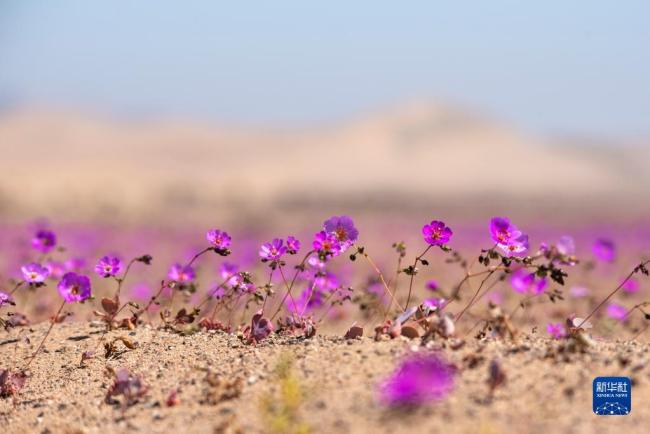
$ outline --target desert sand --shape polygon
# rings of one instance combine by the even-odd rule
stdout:
[[[131,350],[118,345],[118,351],[106,360],[101,354],[80,366],[81,353],[96,347],[102,328],[90,322],[57,324],[44,351],[32,365],[28,383],[16,398],[0,400],[0,420],[5,433],[116,433],[120,432],[253,433],[284,432],[349,433],[411,433],[415,432],[474,433],[573,433],[644,432],[650,417],[650,409],[644,404],[650,397],[649,345],[638,342],[597,341],[596,346],[584,353],[562,352],[562,344],[528,330],[515,342],[469,339],[464,347],[454,350],[440,340],[425,348],[403,338],[379,343],[368,337],[347,341],[339,336],[317,336],[312,339],[274,337],[256,346],[243,345],[237,337],[220,333],[201,332],[185,336],[143,326],[131,332],[113,331],[107,337],[126,335],[137,347]],[[403,356],[412,351],[438,351],[458,368],[454,390],[445,400],[413,410],[390,410],[377,401],[377,387]],[[592,378],[605,375],[628,376],[633,380],[631,414],[625,417],[598,417],[591,412]],[[13,329],[0,340],[0,367],[21,366],[48,326],[42,323],[29,329]],[[104,401],[112,379],[109,369],[126,368],[141,377],[148,390],[140,401],[126,408]],[[282,426],[282,413],[264,406],[270,400],[277,406],[286,400],[287,387],[294,391],[295,422]],[[493,360],[499,361],[508,380],[489,398],[487,382],[489,365]],[[290,372],[290,387],[278,375],[279,365]],[[176,404],[169,407],[167,401],[171,390],[178,390]]]

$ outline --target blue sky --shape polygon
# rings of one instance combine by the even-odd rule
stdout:
[[[95,110],[129,116],[177,116],[244,123],[289,124],[337,120],[361,111],[408,101],[443,101],[474,108],[532,131],[549,134],[633,135],[650,133],[650,1],[499,1],[336,1],[269,1],[247,2],[136,0],[132,1],[56,1],[0,0],[0,102],[5,106],[19,103]]]

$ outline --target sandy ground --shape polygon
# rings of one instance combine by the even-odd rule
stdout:
[[[276,368],[293,359],[290,375],[301,396],[295,400],[298,418],[294,426],[318,433],[436,432],[455,433],[539,433],[644,432],[650,419],[650,392],[649,345],[636,342],[600,342],[587,353],[558,353],[559,342],[532,335],[524,335],[515,343],[470,340],[463,348],[452,350],[439,342],[435,344],[459,370],[455,390],[446,400],[411,412],[388,410],[377,402],[377,385],[393,368],[400,358],[417,347],[415,341],[397,340],[378,343],[367,337],[352,342],[333,336],[318,336],[310,340],[277,336],[255,347],[242,345],[236,336],[204,332],[183,336],[145,326],[132,332],[112,331],[106,338],[125,335],[138,346],[131,351],[118,344],[118,352],[107,360],[101,355],[80,367],[81,352],[96,348],[102,329],[91,323],[65,323],[56,325],[43,352],[32,365],[28,383],[16,399],[0,399],[0,425],[5,433],[185,432],[271,432],[278,415],[263,405],[270,398],[278,405],[286,400],[286,381],[279,379]],[[630,376],[633,381],[631,415],[603,418],[592,413],[592,383],[594,376]],[[31,328],[15,329],[0,335],[0,367],[20,367],[47,330],[44,323]],[[105,402],[106,390],[113,381],[106,367],[117,369],[124,367],[141,376],[149,390],[143,400],[125,409]],[[487,383],[489,362],[494,359],[500,360],[508,380],[489,401]],[[166,406],[169,391],[178,389],[178,405]],[[235,389],[234,397],[226,396]]]

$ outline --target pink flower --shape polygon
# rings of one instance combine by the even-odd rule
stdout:
[[[288,253],[292,255],[298,253],[299,249],[300,251],[301,244],[299,240],[293,236],[288,236],[286,241],[286,245]]]
[[[607,314],[610,318],[621,321],[624,320],[627,314],[627,311],[625,307],[614,303],[610,303],[607,308]]]
[[[111,256],[103,256],[98,262],[95,268],[95,272],[102,277],[107,278],[115,275],[121,270],[122,264],[119,258]]]
[[[552,324],[554,323],[549,323],[547,326],[547,331],[552,337],[556,339],[560,339],[566,337],[567,333],[565,327],[560,323]]]
[[[560,238],[556,246],[557,250],[560,254],[570,256],[575,253],[575,244],[574,239],[570,236],[565,235]]]
[[[640,287],[639,281],[635,278],[631,277],[623,284],[622,289],[627,293],[631,294],[635,293],[639,291]]]
[[[324,231],[321,231],[315,234],[313,244],[313,248],[319,253],[319,257],[324,258],[328,256],[336,256],[342,251],[342,247],[340,242],[336,235],[332,233],[328,233]]]
[[[44,264],[44,266],[48,269],[49,273],[49,277],[58,279],[61,278],[66,271],[65,265],[63,263],[55,261],[49,261]]]
[[[285,253],[287,253],[287,247],[283,245],[284,241],[281,239],[276,238],[273,241],[265,243],[260,247],[259,256],[262,258],[262,262],[268,262],[266,261],[276,262],[280,260]]]
[[[214,229],[207,232],[206,237],[207,241],[218,251],[225,252],[227,251],[231,244],[231,238],[227,232],[216,229]]]
[[[49,270],[37,263],[31,263],[21,267],[21,270],[24,280],[29,283],[43,283],[49,275]]]
[[[442,399],[450,393],[454,386],[455,368],[449,364],[440,356],[434,353],[428,354],[413,354],[401,362],[387,380],[380,385],[380,400],[384,403],[391,406],[415,406]]]
[[[43,253],[48,253],[56,246],[57,242],[56,234],[54,232],[47,230],[39,230],[35,235],[32,240],[32,246],[37,250]]]
[[[605,262],[614,262],[616,255],[616,250],[614,242],[612,240],[601,238],[602,239],[597,239],[593,246],[592,250],[595,257],[599,260]]]
[[[490,226],[490,230],[492,238],[497,244],[508,245],[523,235],[514,224],[513,225],[507,217],[495,217],[491,219]]]
[[[451,237],[453,234],[452,230],[443,223],[445,222],[433,220],[430,224],[423,226],[422,231],[424,238],[425,242],[431,245],[443,245],[449,242]]]
[[[0,291],[0,307],[1,307],[6,304],[10,304],[13,305],[14,303],[12,297],[8,294],[4,292]]]
[[[524,234],[517,238],[518,239],[511,240],[509,244],[498,244],[497,247],[507,256],[517,256],[522,254],[526,252],[529,248],[529,244],[528,235]]]
[[[91,286],[89,278],[83,275],[79,275],[73,272],[67,272],[62,278],[57,287],[60,294],[66,303],[81,302],[91,297]]]
[[[176,262],[170,269],[168,273],[168,278],[172,280],[176,281],[180,283],[187,283],[193,281],[196,275],[193,268],[190,265],[184,266]]]
[[[490,230],[492,238],[496,243],[498,248],[507,256],[515,256],[525,253],[529,248],[529,243],[528,236],[519,230],[515,225],[511,223],[509,219],[504,217],[494,217],[491,221],[490,226]]]
[[[342,215],[344,216],[334,216],[325,221],[323,225],[325,232],[334,234],[339,242],[343,245],[348,246],[355,242],[358,238],[359,233],[354,224],[353,220],[348,216]]]
[[[538,279],[534,273],[529,273],[525,268],[520,268],[513,273],[510,279],[510,283],[515,291],[520,293],[541,294],[547,286],[547,280],[544,278]]]
[[[427,281],[425,286],[426,288],[427,289],[431,291],[436,291],[439,289],[439,285],[438,284],[435,280],[431,279],[432,280]]]

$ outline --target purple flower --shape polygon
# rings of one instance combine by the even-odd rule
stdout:
[[[556,246],[558,252],[563,255],[569,256],[574,255],[575,251],[575,244],[574,239],[570,236],[565,235],[560,238]]]
[[[607,308],[607,314],[610,318],[621,321],[622,320],[626,317],[627,312],[626,308],[620,305],[614,303],[610,303]]]
[[[32,240],[32,246],[37,250],[43,253],[48,253],[56,246],[57,242],[56,234],[54,232],[47,230],[38,230]]]
[[[547,285],[547,281],[545,278],[537,279],[535,273],[529,273],[525,268],[520,268],[513,273],[511,277],[510,282],[514,290],[519,293],[528,293],[537,295],[543,292]]]
[[[552,324],[554,323],[549,323],[547,326],[547,331],[552,337],[556,339],[560,339],[566,337],[567,333],[564,326],[560,323]]]
[[[616,250],[614,242],[611,240],[602,238],[596,240],[593,246],[592,250],[595,257],[599,260],[605,262],[614,262],[616,254]]]
[[[507,246],[522,236],[523,234],[514,224],[510,223],[510,219],[503,217],[495,217],[491,219],[490,228],[492,239],[498,244]]]
[[[37,263],[31,263],[21,267],[21,270],[24,280],[29,283],[43,283],[49,275],[49,270]]]
[[[449,242],[450,239],[453,234],[452,230],[443,223],[445,222],[433,220],[430,224],[424,225],[422,229],[422,233],[424,237],[425,242],[431,245],[443,245]]]
[[[340,242],[336,235],[332,233],[328,233],[324,231],[321,231],[315,234],[313,244],[313,248],[318,252],[320,257],[336,256],[342,251],[342,247]]]
[[[211,245],[215,248],[220,250],[224,250],[229,248],[231,244],[231,238],[227,232],[216,229],[214,229],[207,232],[206,238]]]
[[[86,276],[77,274],[73,272],[67,272],[62,278],[57,287],[60,294],[66,303],[81,302],[91,297],[91,288],[90,279]]]
[[[429,402],[442,399],[453,389],[454,384],[455,368],[435,353],[421,355],[417,354],[413,355],[402,361],[397,368],[391,375],[380,387],[380,400],[384,403],[391,406],[412,406],[425,404]]]
[[[260,247],[259,255],[262,259],[262,262],[270,261],[275,262],[279,261],[283,255],[287,253],[287,247],[283,245],[284,241],[281,239],[276,238],[273,241],[265,243]]]
[[[108,256],[103,256],[98,262],[95,268],[95,272],[99,275],[105,278],[117,275],[116,274],[121,270],[122,264],[120,260],[116,257]]]
[[[353,243],[358,239],[358,230],[355,228],[353,220],[348,216],[334,216],[325,221],[323,227],[325,232],[334,234],[341,245],[343,250],[347,249]]]
[[[192,281],[195,277],[195,273],[193,268],[188,265],[184,266],[176,262],[170,269],[168,273],[168,278],[172,280],[176,281],[180,283],[187,283]]]
[[[6,304],[14,304],[13,301],[13,300],[10,295],[4,292],[0,291],[0,307],[1,307]]]
[[[438,283],[434,280],[430,280],[428,281],[427,281],[425,286],[426,288],[427,289],[431,291],[436,291],[440,288],[439,287]]]
[[[528,235],[522,234],[517,238],[509,242],[509,244],[498,244],[497,247],[503,251],[504,255],[509,256],[515,256],[520,255],[526,252],[529,248],[529,244]]]
[[[425,299],[423,303],[424,305],[434,309],[440,309],[444,306],[446,302],[446,298],[432,298],[430,299]]]
[[[633,277],[631,277],[622,285],[622,289],[627,293],[633,294],[639,291],[640,287],[639,281]]]
[[[286,245],[288,253],[293,255],[294,254],[295,254],[300,250],[301,244],[299,240],[293,236],[288,236],[286,241]]]

